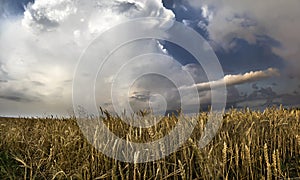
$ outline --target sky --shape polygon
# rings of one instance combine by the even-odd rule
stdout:
[[[115,107],[122,109],[129,101],[130,106],[134,111],[143,108],[148,108],[150,103],[158,111],[174,110],[180,107],[179,99],[183,98],[188,111],[198,106],[204,109],[210,104],[213,87],[218,87],[224,81],[227,89],[227,108],[240,108],[249,107],[255,109],[262,109],[269,106],[282,104],[288,107],[299,107],[300,103],[300,31],[300,21],[299,0],[280,1],[268,0],[261,1],[255,0],[101,0],[0,0],[0,116],[29,116],[72,115],[73,111],[72,96],[72,86],[78,62],[85,49],[100,35],[116,25],[136,18],[149,17],[163,18],[165,22],[160,22],[166,30],[172,29],[172,22],[176,21],[194,30],[208,42],[219,61],[224,73],[221,79],[209,82],[204,69],[187,50],[171,42],[154,39],[145,39],[132,42],[111,55],[109,63],[104,63],[103,71],[98,74],[95,86],[95,96],[97,105],[113,111]],[[133,32],[125,32],[121,31],[108,37],[102,42],[108,44],[120,37],[131,37]],[[182,98],[177,88],[197,88],[198,95],[185,94]],[[133,59],[128,66],[124,59],[147,53],[152,53],[158,55],[140,57]],[[161,75],[155,74],[140,76],[145,70],[156,72],[161,72]],[[150,29],[157,27],[151,22],[147,22],[144,27]],[[200,98],[200,105],[194,100]],[[84,99],[84,94],[79,98]]]

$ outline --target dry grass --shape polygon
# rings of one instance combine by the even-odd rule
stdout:
[[[120,162],[105,156],[99,152],[88,143],[81,133],[75,119],[62,119],[50,118],[46,119],[12,118],[0,118],[0,179],[263,179],[273,179],[293,177],[300,177],[300,110],[288,110],[271,108],[261,112],[246,110],[240,111],[232,110],[224,115],[224,121],[222,127],[211,143],[203,149],[198,149],[197,142],[201,135],[202,129],[208,117],[204,112],[197,117],[198,123],[191,138],[178,151],[163,159],[153,162],[137,164]],[[171,129],[176,122],[176,117],[170,117],[160,124],[160,128],[155,127],[147,129],[147,133],[140,133],[138,139],[134,137],[130,139],[151,141]],[[114,132],[121,137],[127,135],[124,130],[134,132],[139,130],[127,127],[121,122],[110,116],[105,120]]]

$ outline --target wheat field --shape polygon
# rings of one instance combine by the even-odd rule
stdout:
[[[233,109],[225,113],[222,126],[211,142],[201,150],[197,146],[197,142],[200,138],[203,127],[207,120],[207,113],[203,112],[196,116],[197,125],[188,141],[175,152],[165,158],[152,162],[135,164],[121,162],[105,156],[91,145],[82,134],[75,118],[0,118],[0,179],[282,179],[300,177],[300,110],[271,107],[263,111],[252,111],[248,109],[240,110]],[[139,139],[150,141],[163,135],[171,129],[178,120],[175,116],[167,117],[159,124],[160,128],[152,127],[145,130],[140,137],[136,137],[136,129],[128,127],[117,117],[106,114],[104,121],[114,133],[121,137],[128,137],[132,140],[140,141]]]

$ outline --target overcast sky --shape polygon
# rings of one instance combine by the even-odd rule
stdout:
[[[166,24],[175,20],[193,29],[207,40],[216,54],[224,71],[224,78],[209,83],[204,70],[197,62],[194,57],[181,47],[169,42],[152,39],[137,41],[119,49],[111,58],[110,63],[105,65],[103,76],[97,78],[95,97],[98,105],[108,109],[112,109],[112,101],[110,84],[117,81],[113,90],[118,100],[118,105],[122,108],[122,98],[128,98],[133,109],[148,107],[149,102],[164,110],[172,110],[179,107],[178,101],[180,97],[175,85],[170,79],[176,79],[180,88],[197,88],[201,104],[204,107],[210,104],[211,96],[210,88],[219,86],[221,81],[227,84],[227,107],[243,107],[247,106],[260,109],[271,105],[300,106],[300,98],[300,29],[300,0],[283,1],[265,0],[161,0],[37,0],[33,1],[23,0],[0,0],[0,115],[13,116],[67,115],[72,113],[72,84],[74,72],[80,56],[92,41],[102,33],[115,25],[135,18],[148,17],[155,17],[164,18]],[[115,78],[115,69],[123,67],[125,58],[148,52],[160,54],[161,58],[147,57],[133,61],[131,66],[125,71],[120,71],[119,79]],[[137,78],[145,69],[164,73],[168,78],[156,75],[150,75]],[[190,108],[197,105],[194,96],[183,97]],[[114,41],[118,35],[106,38],[108,43]],[[119,32],[125,36],[131,36],[130,32]],[[144,28],[155,28],[150,23]],[[193,78],[193,82],[186,80],[188,76]],[[131,81],[130,89],[125,89]],[[124,92],[128,92],[128,96],[124,97]],[[135,77],[137,81],[132,82]]]

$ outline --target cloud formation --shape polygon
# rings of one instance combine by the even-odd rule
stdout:
[[[173,12],[165,8],[160,0],[35,0],[35,2],[27,5],[23,16],[13,17],[8,17],[0,23],[0,113],[12,115],[40,115],[44,113],[65,114],[72,106],[71,98],[72,80],[77,61],[85,48],[100,34],[114,25],[134,18],[147,17],[158,17],[165,18],[166,22],[161,22],[167,29],[175,16]],[[198,89],[201,102],[207,105],[211,101],[210,87],[217,88],[222,81],[231,87],[230,91],[233,97],[239,93],[234,89],[234,85],[252,82],[278,75],[278,71],[272,68],[264,71],[256,71],[238,75],[228,75],[219,81],[207,82],[207,77],[200,65],[190,64],[183,66],[177,63],[176,59],[146,59],[138,61],[119,74],[112,74],[113,70],[122,68],[124,61],[140,54],[152,53],[168,55],[168,50],[157,40],[140,40],[122,47],[110,56],[110,63],[106,64],[101,77],[97,79],[96,90],[96,97],[99,104],[112,108],[111,99],[107,95],[111,93],[110,84],[115,83],[119,99],[129,98],[131,105],[137,108],[148,107],[150,102],[160,110],[164,108],[168,110],[178,108],[180,98],[172,83],[161,77],[154,76],[142,77],[133,84],[128,92],[127,85],[146,69],[155,72],[163,72],[166,77],[177,80],[176,87],[193,87]],[[299,38],[295,36],[298,27],[298,23],[290,24],[294,15],[298,15],[295,10],[298,1],[291,0],[291,12],[284,11],[278,8],[281,6],[287,9],[286,4],[274,3],[267,0],[280,13],[276,19],[273,15],[265,14],[267,4],[261,1],[262,7],[256,8],[257,4],[247,1],[243,3],[232,0],[220,3],[216,1],[189,1],[193,6],[202,10],[202,16],[207,19],[208,23],[195,23],[197,25],[206,27],[212,40],[227,48],[232,48],[232,40],[236,37],[245,39],[251,43],[255,43],[259,35],[266,35],[279,41],[283,45],[272,47],[273,52],[287,58],[294,72],[297,66],[293,57],[298,57]],[[193,94],[186,93],[183,98],[191,107],[197,105],[196,98]],[[286,19],[280,26],[272,21]],[[121,36],[129,36],[131,32],[120,31]],[[113,41],[118,35],[104,39],[108,42]],[[287,34],[283,35],[284,26],[289,26]],[[146,28],[155,28],[154,24],[148,23]],[[4,6],[0,6],[0,14],[5,12]],[[189,81],[190,75],[195,83]],[[246,11],[253,6],[253,11]],[[124,100],[118,104],[124,105]],[[189,21],[184,22],[189,26]]]
[[[52,112],[63,113],[72,106],[71,102],[72,78],[77,61],[83,51],[94,38],[104,31],[115,25],[137,17],[159,17],[164,18],[168,21],[173,19],[174,15],[171,11],[164,8],[162,3],[158,0],[149,1],[143,0],[89,0],[85,1],[69,0],[38,0],[27,5],[23,16],[7,18],[1,22],[0,33],[0,74],[1,78],[0,93],[1,101],[0,106],[0,113],[4,114],[14,111],[13,108],[16,107],[16,102],[19,102],[18,107],[15,112],[19,114],[34,114],[47,111]],[[156,41],[152,42],[148,41],[137,42],[134,46],[128,47],[126,54],[115,58],[114,63],[121,64],[123,58],[132,54],[139,52],[142,48],[151,52],[163,53],[164,51]],[[38,100],[39,103],[34,103],[28,105],[22,100]],[[107,41],[113,41],[114,37],[107,37]],[[129,32],[121,32],[125,37]],[[109,68],[113,68],[115,64],[111,64]],[[20,92],[17,97],[14,92]]]
[[[256,44],[263,37],[268,37],[281,44],[275,44],[268,42],[272,49],[273,53],[283,58],[287,61],[286,73],[300,78],[299,70],[300,66],[299,60],[300,56],[300,38],[299,34],[300,30],[300,24],[298,20],[300,17],[299,9],[300,5],[300,1],[296,0],[284,1],[279,1],[267,0],[263,1],[257,0],[243,0],[245,1],[235,0],[184,0],[192,6],[202,11],[209,22],[206,27],[209,33],[210,39],[223,48],[228,50],[235,48],[235,42],[234,40],[239,38],[245,40],[251,44]]]

